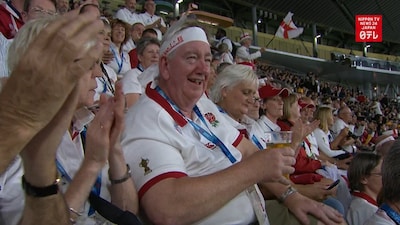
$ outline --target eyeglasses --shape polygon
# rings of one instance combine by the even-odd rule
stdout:
[[[250,100],[251,103],[254,104],[258,103],[261,104],[263,100],[263,99],[255,97],[252,97]]]
[[[35,14],[39,14],[45,16],[53,16],[57,15],[57,12],[53,11],[46,10],[38,7],[31,7],[29,11]]]

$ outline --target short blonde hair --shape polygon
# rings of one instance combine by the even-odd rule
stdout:
[[[10,73],[15,67],[18,63],[21,57],[26,51],[29,47],[31,43],[45,27],[57,18],[57,16],[49,16],[40,18],[30,21],[23,26],[18,32],[15,38],[10,46],[8,54],[8,64]]]

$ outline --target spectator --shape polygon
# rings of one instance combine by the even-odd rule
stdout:
[[[146,29],[149,28],[153,28],[157,33],[157,37],[161,42],[162,36],[166,31],[167,30],[166,25],[163,19],[159,16],[155,15],[156,5],[156,3],[152,0],[145,0],[144,5],[145,12],[141,14],[140,14],[142,21],[144,24]]]
[[[57,0],[57,12],[62,15],[63,14],[67,13],[70,9],[69,5],[69,1],[67,0]]]
[[[132,69],[127,72],[124,77],[122,81],[123,85],[123,89],[127,103],[127,108],[130,108],[138,100],[140,95],[144,93],[146,86],[149,82],[153,81],[154,77],[151,75],[155,75],[143,72],[153,65],[157,66],[159,59],[159,51],[160,45],[159,41],[155,38],[144,38],[139,41],[137,48],[138,56],[140,63],[137,68]]]
[[[140,22],[142,22],[141,18],[137,12],[136,14],[136,0],[125,0],[125,6],[117,11],[114,17],[115,18],[123,21],[128,24],[132,26],[134,24]]]
[[[94,97],[95,102],[96,102],[95,106],[97,106],[97,102],[100,100],[100,96],[103,92],[109,96],[114,96],[115,90],[115,84],[117,80],[117,75],[113,69],[107,65],[106,65],[104,61],[100,61],[100,65],[103,76],[101,77],[96,78],[97,83],[97,87],[95,91],[96,93]],[[99,37],[101,41],[103,44],[103,54],[105,54],[110,50],[111,38],[111,26],[107,18],[102,18],[102,20],[104,24],[104,28],[102,32],[100,33]]]
[[[16,15],[21,15],[21,17],[24,23],[28,22],[28,21],[42,17],[56,14],[56,4],[55,0],[25,0],[22,13]],[[7,39],[2,35],[0,33],[0,43],[1,41],[0,50],[1,55],[0,58],[0,77],[8,77],[10,72],[8,68],[8,49],[12,42],[12,39]],[[4,1],[0,6],[0,19],[2,14],[1,7],[5,4],[11,5],[13,1]],[[5,7],[8,9],[14,9],[16,8],[10,7]],[[12,15],[7,17],[15,19]],[[2,22],[8,19],[1,19]]]
[[[85,47],[86,43],[94,37],[101,29],[101,23],[95,21],[97,17],[93,14],[85,14],[76,19],[66,18],[56,20],[35,38],[32,44],[23,51],[19,52],[21,56],[19,61],[15,62],[15,66],[7,83],[0,94],[0,101],[2,106],[7,106],[0,108],[0,128],[1,136],[9,138],[0,140],[0,174],[5,175],[4,171],[12,158],[22,150],[21,155],[24,163],[25,173],[24,178],[26,198],[25,207],[23,214],[22,225],[35,224],[69,224],[66,205],[55,181],[56,167],[54,159],[57,145],[61,136],[59,131],[65,131],[69,125],[68,121],[60,119],[60,115],[72,116],[74,109],[71,105],[77,96],[70,95],[77,82],[82,76],[82,72],[88,71],[96,59],[89,57],[85,60],[76,61],[80,56],[88,53],[94,55],[99,53],[96,49]],[[0,224],[12,224],[9,220],[18,219],[17,215],[7,214],[6,217],[10,223],[4,221],[0,215]],[[68,36],[68,39],[59,39],[54,42],[54,36],[61,32]],[[0,192],[8,190],[3,185]],[[77,27],[75,31],[71,30],[70,26]],[[60,54],[64,57],[53,57]],[[40,53],[40,60],[31,60],[38,58]],[[50,95],[44,93],[60,93]],[[63,48],[70,45],[72,48]],[[2,199],[0,203],[6,203]]]
[[[345,139],[347,135],[345,128],[335,139],[330,133],[330,128],[333,124],[333,119],[332,108],[324,106],[319,107],[315,114],[315,119],[319,120],[320,122],[319,126],[314,132],[317,142],[319,150],[319,158],[327,161],[333,164],[337,165],[338,168],[343,169],[347,169],[349,160],[344,160],[344,158],[349,158],[349,154],[343,150],[337,149],[338,143],[340,143],[344,137]]]
[[[130,51],[129,52],[129,56],[130,60],[131,68],[136,68],[139,64],[139,60],[137,55],[137,51],[136,48],[135,48]],[[141,35],[141,38],[157,38],[157,33],[154,29],[150,28],[148,28],[143,31]]]
[[[158,79],[147,86],[145,95],[127,113],[127,124],[136,124],[135,130],[127,126],[122,142],[126,156],[133,168],[135,181],[138,185],[141,205],[146,215],[153,223],[214,224],[249,224],[257,221],[253,206],[258,209],[257,214],[260,224],[268,224],[266,215],[261,207],[261,201],[255,191],[251,193],[254,206],[244,190],[258,182],[273,181],[275,189],[271,186],[272,193],[280,197],[284,192],[291,193],[289,198],[283,198],[284,202],[293,209],[304,224],[307,220],[306,213],[318,214],[323,222],[342,221],[329,207],[318,208],[318,204],[300,195],[287,186],[275,182],[279,181],[286,183],[281,174],[292,172],[290,166],[294,152],[288,148],[268,151],[259,151],[225,120],[217,108],[204,94],[212,56],[205,32],[200,28],[184,24],[185,20],[181,20],[169,28],[161,45]],[[198,130],[204,130],[220,141],[214,143],[202,135]],[[258,172],[249,177],[245,170]],[[179,36],[183,42],[173,45]],[[154,131],[162,131],[155,136]]]
[[[349,225],[353,225],[364,224],[365,221],[375,213],[378,208],[377,197],[382,187],[382,175],[381,171],[382,163],[382,157],[379,155],[371,153],[359,153],[355,155],[349,167],[347,173],[350,189],[353,196],[346,218]]]
[[[119,142],[119,137],[122,131],[124,100],[120,85],[116,92],[116,97],[108,100],[103,98],[100,104],[100,108],[95,117],[84,138],[79,135],[85,124],[91,121],[92,115],[85,107],[92,106],[94,99],[94,89],[96,85],[95,77],[101,76],[99,61],[96,62],[78,83],[79,87],[73,95],[79,97],[69,104],[78,109],[74,114],[73,119],[69,117],[57,118],[70,126],[70,130],[56,130],[52,133],[52,127],[48,132],[52,135],[63,135],[60,142],[55,142],[54,146],[58,145],[57,156],[57,168],[62,176],[62,183],[61,188],[65,194],[65,199],[70,210],[71,221],[78,221],[82,224],[95,224],[95,221],[106,221],[92,212],[87,204],[83,207],[90,193],[98,199],[100,195],[107,200],[112,199],[113,204],[122,209],[137,213],[136,191],[130,178],[129,169],[126,165]],[[46,20],[35,20],[38,22],[30,24],[25,33],[17,36],[15,46],[11,46],[9,54],[15,57],[9,61],[18,61],[18,52],[24,52],[24,44],[29,44],[36,33],[48,24]],[[106,188],[111,181],[110,191]],[[29,151],[35,150],[34,145]],[[44,137],[38,137],[39,140],[44,139]]]
[[[220,48],[218,47],[223,43],[225,43],[227,46],[228,50],[231,54],[232,56],[233,45],[232,47],[232,42],[226,35],[226,31],[224,29],[220,28],[218,28],[216,33],[215,36],[216,40],[217,38],[217,43],[215,45],[216,48]]]
[[[381,176],[382,174],[382,189],[378,197],[378,205],[380,205],[379,209],[363,224],[367,225],[394,225],[400,223],[400,198],[398,188],[400,185],[400,179],[398,179],[398,174],[400,174],[400,148],[399,141],[396,141],[391,148],[384,158],[382,165]]]
[[[250,54],[250,50],[249,48],[251,44],[252,40],[252,37],[247,33],[243,33],[240,37],[240,43],[241,45],[237,50],[235,58],[237,63],[245,62],[249,62],[254,63],[254,60],[260,57],[261,57],[261,53],[265,52],[265,48],[263,47],[258,51],[257,51],[254,53]]]
[[[234,64],[234,59],[227,45],[228,44],[222,43],[218,46],[218,51],[220,55],[220,63],[227,63]]]
[[[133,49],[135,49],[138,42],[142,36],[142,34],[144,30],[144,24],[141,22],[136,22],[131,26],[130,33],[130,37],[123,47],[123,51],[127,52],[128,53]]]
[[[129,29],[129,25],[118,19],[116,19],[111,22],[111,40],[112,42],[110,47],[112,54],[113,52],[113,57],[112,61],[108,65],[113,68],[119,78],[122,78],[125,73],[130,69],[130,62],[129,55],[122,50],[123,46],[128,40],[130,36],[129,32],[127,32]]]
[[[355,137],[351,135],[354,131],[349,128],[349,124],[352,122],[354,113],[351,110],[348,106],[341,106],[338,111],[338,117],[331,128],[332,133],[333,137],[334,138],[338,137],[340,133],[341,133],[346,136],[343,140],[339,145],[346,151],[349,153],[355,153],[356,150],[354,145],[355,141]],[[349,134],[351,136],[347,136]]]

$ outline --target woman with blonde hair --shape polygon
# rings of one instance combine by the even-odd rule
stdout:
[[[315,114],[314,118],[320,121],[319,127],[314,131],[315,138],[316,138],[319,150],[319,158],[323,160],[327,161],[333,164],[337,165],[338,168],[343,169],[347,169],[351,158],[346,151],[339,149],[340,144],[343,139],[346,138],[347,133],[341,132],[334,140],[329,129],[333,126],[334,120],[332,110],[332,108],[328,106],[324,106],[318,108]]]

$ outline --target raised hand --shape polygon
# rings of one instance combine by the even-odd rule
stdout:
[[[53,20],[47,25],[31,43],[24,43],[28,46],[24,52],[20,52],[21,56],[20,60],[16,62],[12,73],[0,95],[0,119],[1,135],[15,138],[5,138],[0,141],[0,151],[2,155],[0,159],[0,172],[4,171],[10,161],[16,156],[38,131],[46,126],[60,109],[78,81],[93,64],[101,53],[99,46],[90,47],[87,43],[95,40],[97,33],[102,29],[103,25],[101,21],[97,20],[96,16],[91,14],[84,14],[74,17],[70,15]],[[28,25],[18,32],[30,32]],[[16,37],[14,43],[23,42]],[[25,35],[19,35],[21,39]]]

